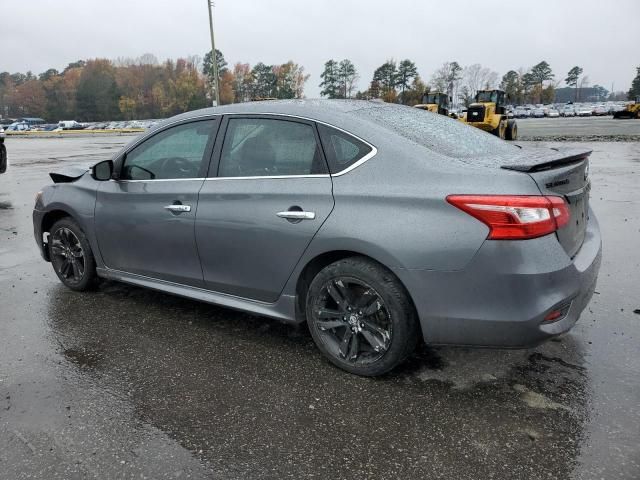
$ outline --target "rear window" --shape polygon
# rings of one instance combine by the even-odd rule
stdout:
[[[318,124],[319,134],[331,173],[336,174],[348,168],[360,160],[373,150],[370,146],[356,138],[346,133],[323,124]]]
[[[432,114],[416,108],[396,106],[382,106],[378,107],[362,109],[351,112],[354,116],[374,123],[437,153],[456,158],[463,158],[476,156],[501,155],[518,152],[518,148],[492,135],[458,121],[439,114]]]

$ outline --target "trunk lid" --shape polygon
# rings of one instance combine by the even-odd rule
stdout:
[[[528,153],[514,159],[512,164],[504,164],[500,167],[504,169],[519,171],[530,175],[536,183],[542,194],[560,196],[567,201],[571,216],[569,223],[556,232],[559,241],[569,256],[573,258],[582,245],[585,235],[589,212],[590,181],[589,176],[589,157],[591,151],[562,148],[544,150],[536,152],[523,149],[523,153]]]

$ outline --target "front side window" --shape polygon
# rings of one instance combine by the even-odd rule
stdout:
[[[285,120],[257,118],[233,118],[229,120],[221,155],[218,177],[229,177],[280,176],[322,174],[327,173],[327,167],[318,147],[313,127],[308,124]]]
[[[323,124],[319,124],[318,127],[320,137],[331,173],[335,174],[346,169],[361,159],[373,150],[369,145],[346,133]]]
[[[149,180],[166,179],[197,178],[202,176],[201,171],[208,142],[214,130],[215,120],[206,120],[176,126],[160,132],[128,152],[124,162],[121,178],[131,180]]]

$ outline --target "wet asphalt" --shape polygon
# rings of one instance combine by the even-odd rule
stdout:
[[[563,337],[529,350],[505,351],[423,347],[401,368],[379,379],[359,378],[336,369],[321,357],[305,328],[286,326],[271,320],[113,282],[103,282],[95,292],[77,293],[62,287],[52,270],[39,256],[32,233],[31,212],[35,192],[49,181],[46,173],[63,165],[87,165],[108,157],[130,137],[97,137],[56,139],[8,138],[9,172],[0,177],[0,479],[171,478],[474,479],[640,479],[640,314],[633,311],[640,308],[640,143],[581,143],[592,148],[592,204],[601,226],[605,252],[595,296],[573,331]]]

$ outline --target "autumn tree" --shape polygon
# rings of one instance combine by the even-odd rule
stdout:
[[[375,99],[380,98],[380,96],[382,92],[381,86],[379,81],[374,79],[370,83],[370,85],[368,91],[368,98],[371,99]]]
[[[233,88],[236,102],[245,102],[251,100],[253,80],[254,82],[251,66],[247,63],[241,63],[237,62],[233,68],[234,84]]]
[[[191,110],[205,107],[207,105],[206,94],[206,89],[204,80],[200,75],[196,65],[186,59],[177,59],[174,70],[168,72],[170,76],[169,84],[170,88],[169,92],[173,94],[170,98],[171,111],[171,115]]]
[[[294,61],[290,61],[284,64],[274,66],[272,69],[275,76],[275,97],[281,99],[302,98],[304,85],[310,76],[304,73],[304,68],[293,62]]]
[[[46,97],[41,82],[35,79],[30,79],[19,85],[15,88],[11,97],[10,104],[14,113],[20,116],[41,117],[45,116],[46,106]]]
[[[540,99],[541,103],[545,104],[549,104],[554,103],[555,99],[555,87],[552,83],[541,89],[540,95]]]
[[[82,120],[109,120],[117,117],[119,112],[118,102],[120,97],[115,77],[115,70],[110,61],[105,59],[97,59],[93,60],[89,60],[83,68],[78,85],[76,94],[78,118]]]
[[[86,63],[84,60],[77,60],[79,61],[69,63],[65,69],[63,70],[63,74],[72,69],[80,68],[80,69],[84,67]]]
[[[427,93],[428,89],[427,85],[423,82],[419,75],[416,75],[413,80],[410,86],[403,94],[403,103],[411,106],[422,103],[423,96]]]
[[[55,69],[54,68],[50,68],[44,72],[39,75],[38,78],[41,82],[45,82],[51,78],[59,75],[60,73]]]

